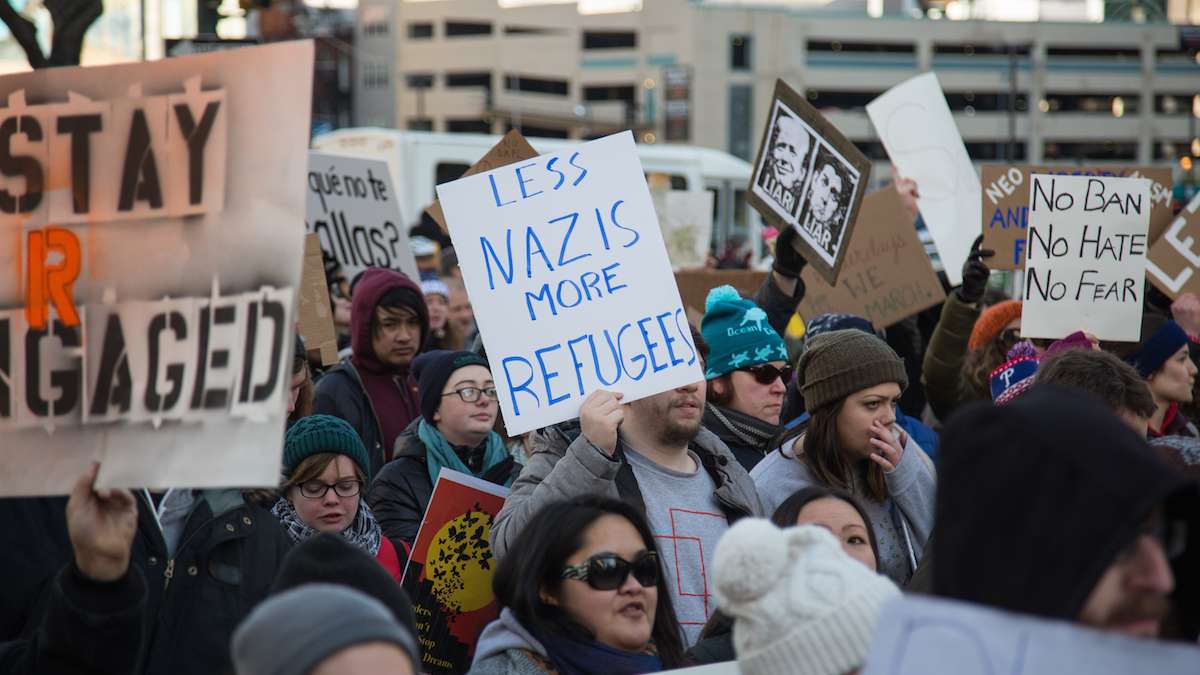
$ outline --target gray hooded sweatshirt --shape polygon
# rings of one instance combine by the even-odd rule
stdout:
[[[499,618],[485,627],[478,640],[473,663],[467,675],[545,675],[548,671],[534,658],[549,659],[546,650],[520,623],[514,614],[507,607],[501,610]]]

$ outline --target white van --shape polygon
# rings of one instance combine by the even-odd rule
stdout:
[[[419,222],[421,213],[435,198],[435,185],[456,179],[501,139],[497,135],[425,132],[363,127],[337,130],[315,137],[312,143],[313,150],[335,154],[376,158],[387,161],[399,194],[405,220],[410,226]],[[752,168],[749,163],[724,152],[696,146],[638,144],[639,156],[649,181],[669,181],[670,189],[696,191],[708,190],[714,192],[714,243],[718,252],[732,232],[745,232],[754,243],[760,241],[761,218],[746,202],[745,196]],[[560,139],[528,138],[530,144],[540,153],[556,152],[581,142]],[[760,246],[754,246],[754,261],[758,260]]]

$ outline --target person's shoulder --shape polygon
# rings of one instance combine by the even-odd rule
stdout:
[[[475,663],[469,671],[467,675],[553,675],[556,671],[549,662],[530,651],[525,649],[509,649],[502,652],[488,656]]]

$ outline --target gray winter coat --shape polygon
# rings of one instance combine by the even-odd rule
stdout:
[[[491,530],[492,551],[501,558],[534,514],[547,504],[586,494],[598,494],[632,502],[644,511],[644,502],[634,474],[620,449],[612,459],[581,434],[578,420],[545,428],[536,432],[529,461],[515,482]],[[743,516],[761,516],[764,512],[753,481],[728,448],[712,432],[702,428],[690,446],[716,485],[714,494],[730,524]]]
[[[546,675],[555,671],[549,664],[546,649],[522,626],[517,618],[508,608],[503,608],[498,619],[487,626],[478,639],[473,664],[467,675]]]

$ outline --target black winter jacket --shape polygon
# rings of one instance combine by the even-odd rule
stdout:
[[[144,636],[147,587],[139,571],[132,568],[120,579],[110,583],[96,582],[85,577],[70,563],[54,576],[48,589],[46,610],[31,637],[0,644],[0,672],[12,675],[120,675],[137,672]]]
[[[367,450],[370,461],[371,476],[377,476],[384,465],[383,435],[376,411],[357,371],[349,359],[345,359],[325,373],[316,383],[313,413],[333,415],[346,421],[357,431]]]
[[[433,485],[428,472],[425,446],[416,433],[419,419],[412,422],[397,439],[395,446],[395,459],[384,466],[373,481],[367,497],[368,504],[380,524],[384,534],[391,539],[398,553],[407,554],[414,542],[432,495]],[[497,485],[504,485],[518,476],[522,467],[509,457],[480,477]]]
[[[238,490],[200,490],[173,559],[169,559],[162,532],[145,491],[137,493],[139,514],[138,529],[132,548],[131,567],[145,579],[147,587],[142,660],[137,674],[208,675],[232,671],[228,644],[234,629],[257,603],[266,597],[280,563],[291,543],[280,523],[270,512],[245,502]],[[0,500],[0,515],[6,523],[0,534],[0,579],[0,627],[7,631],[0,638],[6,640],[33,635],[51,604],[55,574],[74,558],[66,533],[65,498]],[[12,554],[16,541],[35,542],[36,556]]]

